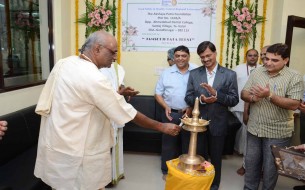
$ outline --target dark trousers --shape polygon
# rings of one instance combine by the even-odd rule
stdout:
[[[247,135],[247,153],[245,156],[245,169],[246,171],[244,181],[245,181],[244,186],[244,190],[257,190],[262,181],[262,190],[272,190],[275,188],[278,177],[276,166],[274,162],[274,158],[272,154],[271,145],[275,145],[281,147],[289,146],[292,138],[284,138],[280,139],[272,138],[259,137],[254,135],[248,132]],[[261,179],[261,172],[263,169],[263,179]]]
[[[305,113],[302,113],[301,111],[300,118],[300,138],[301,144],[305,144]]]
[[[161,160],[161,169],[163,174],[167,174],[168,170],[166,163],[166,161],[171,160],[177,158],[181,155],[182,151],[182,145],[180,145],[185,143],[185,140],[183,140],[185,137],[185,131],[183,130],[181,130],[180,134],[176,136],[173,136],[165,134],[162,135],[162,141]],[[166,118],[164,111],[162,114],[162,122],[164,122],[168,123],[168,122],[177,124],[178,125],[181,123],[180,118],[182,118],[183,113],[177,113],[173,112],[172,111],[171,116],[173,119],[174,120],[170,121]]]
[[[213,136],[208,130],[205,132],[197,133],[197,155],[201,155],[202,156],[207,160],[210,158],[211,163],[214,165],[215,171],[215,176],[213,181],[212,186],[215,185],[219,187],[221,179],[222,156],[225,140],[225,136]],[[189,142],[190,136],[190,132],[188,132],[188,138],[187,142]]]

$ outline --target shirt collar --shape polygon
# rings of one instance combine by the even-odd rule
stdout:
[[[287,70],[287,66],[285,65],[278,73],[272,76],[269,76],[268,70],[267,70],[265,66],[264,68],[264,72],[266,72],[266,74],[270,77],[275,77],[279,75],[283,75]]]
[[[181,73],[179,69],[175,63],[174,66],[173,64],[170,68],[172,73],[173,72],[177,72]],[[190,67],[190,63],[187,64],[189,65],[187,70],[189,71],[192,70],[191,65]]]
[[[214,73],[215,74],[218,68],[218,63],[216,61],[216,65],[212,71],[212,73]],[[205,66],[206,72],[207,74],[208,72],[208,70]]]

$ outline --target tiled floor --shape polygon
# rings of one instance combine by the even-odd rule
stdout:
[[[118,185],[112,188],[106,188],[109,190],[163,190],[166,182],[162,180],[162,175],[160,169],[160,155],[155,154],[135,153],[127,152],[124,154],[125,172],[125,179],[121,180]],[[243,177],[236,174],[236,170],[241,166],[242,161],[242,157],[234,155],[230,156],[225,156],[223,160],[222,175],[222,179],[220,187],[220,190],[243,190]],[[303,185],[302,182],[285,177],[280,176],[277,183],[275,190],[291,190],[293,186],[298,185]]]

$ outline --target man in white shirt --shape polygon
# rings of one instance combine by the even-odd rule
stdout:
[[[39,99],[35,112],[41,115],[41,123],[38,146],[38,150],[34,174],[54,189],[61,190],[92,190],[103,189],[111,180],[111,160],[110,149],[114,144],[113,128],[111,126],[110,119],[119,125],[123,125],[127,122],[132,121],[141,126],[157,130],[169,134],[178,135],[180,127],[174,124],[168,123],[164,124],[151,119],[134,109],[130,104],[126,103],[125,98],[116,92],[113,88],[110,81],[100,73],[99,69],[103,67],[110,67],[113,61],[117,56],[117,43],[115,38],[110,34],[104,31],[98,31],[91,34],[82,47],[80,56],[72,56],[58,61],[52,70]]]
[[[124,125],[119,125],[117,124],[113,121],[111,121],[111,124],[114,130],[114,134],[115,144],[111,150],[112,162],[112,182],[106,187],[109,187],[113,185],[116,185],[120,179],[124,178],[124,171],[123,150],[123,129]],[[125,88],[123,80],[124,80],[125,72],[124,68],[120,65],[118,63],[114,62],[111,66],[110,68],[101,68],[100,70],[103,75],[107,77],[109,81],[111,81],[113,88],[120,94],[124,96],[128,96],[130,99],[130,96],[134,96],[139,93],[139,92],[130,87]]]
[[[249,108],[248,104],[243,101],[240,97],[241,91],[246,83],[248,79],[250,74],[258,65],[257,63],[258,59],[258,51],[254,49],[251,49],[246,52],[246,63],[236,66],[234,70],[236,72],[237,76],[238,90],[239,98],[239,102],[236,106],[231,108],[232,113],[237,117],[242,124],[242,127],[237,131],[236,136],[234,149],[240,154],[246,155],[246,150],[245,146],[246,142],[247,126],[246,126],[248,118],[249,112],[248,108]],[[244,165],[236,171],[240,175],[244,175],[245,172]]]

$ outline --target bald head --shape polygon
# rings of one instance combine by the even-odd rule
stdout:
[[[89,49],[94,48],[92,47],[96,44],[104,45],[107,44],[111,44],[116,45],[116,39],[110,34],[102,30],[101,30],[90,34],[89,37],[88,37],[80,50],[81,54],[82,53],[89,50]]]
[[[114,36],[104,31],[100,30],[93,33],[87,38],[84,44],[80,50],[81,53],[84,54],[91,59],[94,64],[99,68],[106,67],[110,67],[113,61],[115,61],[117,57],[117,42]]]

